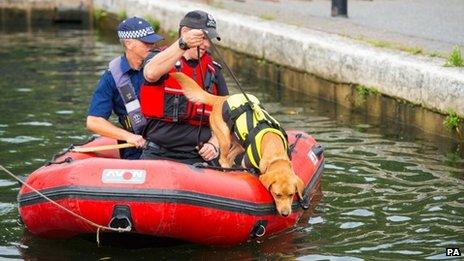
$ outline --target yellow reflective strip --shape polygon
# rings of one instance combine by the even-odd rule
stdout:
[[[260,159],[262,158],[261,151],[262,141],[264,134],[266,134],[270,129],[271,128],[266,128],[257,133],[257,134],[255,138],[256,145],[257,151],[258,149],[257,153]]]
[[[287,149],[288,147],[287,141],[285,138],[285,137],[281,131],[273,128],[266,128],[258,132],[258,133],[255,138],[256,146],[258,153],[259,159],[261,159],[262,158],[261,151],[262,140],[264,135],[268,132],[272,132],[275,133],[280,136],[283,141],[284,145],[284,148]],[[249,147],[251,147],[250,145]]]
[[[238,132],[239,137],[243,140],[245,140],[248,135],[249,132],[248,131],[246,121],[246,114],[241,114],[237,119],[235,123],[239,133]]]
[[[247,155],[251,164],[256,168],[259,169],[259,166],[257,164],[252,152],[251,145],[249,145],[247,149]]]
[[[126,115],[125,118],[126,125],[128,129],[132,129],[131,123],[128,115]]]

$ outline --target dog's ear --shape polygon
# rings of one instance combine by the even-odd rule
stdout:
[[[303,195],[305,186],[302,180],[297,176],[296,175],[297,182],[296,186],[298,195],[300,199],[303,199]]]
[[[265,188],[269,191],[271,186],[275,181],[274,175],[271,173],[266,173],[268,174],[263,174],[259,176],[259,179]]]

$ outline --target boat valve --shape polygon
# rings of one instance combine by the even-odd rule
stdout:
[[[260,237],[264,236],[266,232],[266,228],[267,222],[266,220],[259,220],[255,225],[251,233],[253,237]]]
[[[323,154],[324,150],[322,146],[320,145],[318,145],[311,148],[311,149],[315,155],[316,155],[319,159],[322,154]]]
[[[299,200],[299,203],[301,207],[305,210],[309,209],[310,204],[309,199],[310,198],[306,195],[304,195],[302,199]]]
[[[132,221],[131,214],[129,206],[125,205],[115,205],[113,209],[113,214],[108,226],[112,228],[118,229],[119,228],[132,230]]]

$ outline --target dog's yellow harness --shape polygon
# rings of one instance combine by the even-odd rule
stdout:
[[[274,132],[282,138],[285,148],[288,152],[288,141],[286,132],[281,127],[279,123],[271,116],[264,109],[260,104],[258,99],[254,95],[247,94],[252,104],[251,105],[243,94],[230,95],[223,106],[223,118],[238,140],[245,149],[246,153],[244,159],[247,166],[259,171],[259,164],[262,156],[261,151],[262,137],[269,132]]]

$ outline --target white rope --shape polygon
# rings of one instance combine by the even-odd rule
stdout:
[[[97,230],[96,234],[96,238],[97,246],[100,247],[100,227],[98,227]]]
[[[20,179],[0,164],[0,168],[4,171],[19,182],[45,199],[59,208],[70,214],[75,217],[97,228],[97,242],[99,246],[99,235],[100,229],[104,231],[106,230],[110,231],[119,232],[127,232],[131,231],[131,227],[130,226],[125,228],[113,228],[106,226],[100,225],[74,212],[59,204],[29,185]]]

